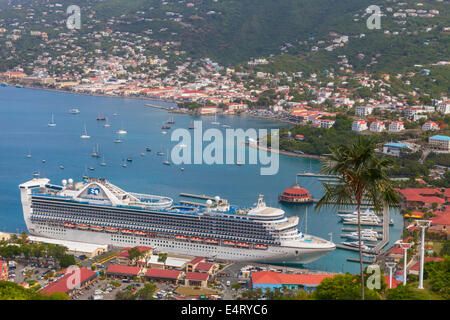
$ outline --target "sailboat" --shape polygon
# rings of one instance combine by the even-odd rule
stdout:
[[[62,164],[60,165],[59,166],[60,169],[64,169],[64,167]]]
[[[218,122],[217,121],[217,115],[215,112],[214,117],[214,121],[210,123],[212,124],[217,125],[221,124]]]
[[[165,165],[170,165],[170,163],[168,157],[168,149],[167,152],[166,156],[167,156],[165,161],[162,163]]]
[[[104,121],[105,119],[105,118],[102,114],[101,116],[99,112],[96,120],[100,121]]]
[[[109,127],[112,125],[108,122],[108,118],[106,118],[106,124],[105,122],[104,127]]]
[[[86,124],[84,127],[84,131],[80,137],[80,138],[85,139],[89,139],[90,137],[87,133]]]
[[[106,166],[106,161],[105,163],[104,155],[102,158],[102,162],[99,164],[102,166]]]
[[[88,179],[87,170],[87,166],[85,166],[85,171],[83,175],[83,179]]]
[[[127,134],[127,131],[123,129],[122,129],[121,129],[117,131],[117,134]],[[122,128],[123,128],[123,122],[122,124]]]
[[[71,114],[76,114],[80,113],[79,109],[73,108],[74,109],[70,109],[69,112]]]
[[[27,158],[31,158],[32,157],[30,149],[27,155]]]
[[[100,156],[98,149],[98,144],[97,144],[95,149],[95,146],[92,155],[91,153],[92,157],[94,157],[99,158]]]
[[[57,125],[56,124],[54,121],[54,116],[52,112],[51,117],[51,122],[49,123],[48,124],[49,127],[53,127]]]
[[[114,138],[114,143],[121,143],[124,141],[122,140],[118,137],[115,139]]]
[[[122,162],[121,166],[125,168],[126,166],[127,168],[127,164],[123,158],[123,162]]]
[[[175,121],[173,120],[173,116],[171,119],[166,121],[167,124],[175,124]]]
[[[191,122],[191,126],[190,124],[189,129],[192,129],[190,130],[195,129],[195,127],[192,121]]]

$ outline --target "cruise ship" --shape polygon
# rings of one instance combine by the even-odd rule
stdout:
[[[72,179],[63,180],[61,185],[51,184],[48,178],[36,178],[19,185],[25,223],[30,234],[44,237],[122,247],[126,247],[142,245],[151,247],[158,251],[199,256],[216,259],[234,261],[291,262],[308,263],[320,258],[335,249],[335,244],[324,239],[301,233],[298,229],[299,217],[285,217],[283,210],[266,206],[261,194],[255,207],[238,209],[219,197],[207,200],[205,206],[199,206],[175,204],[173,200],[168,197],[127,192],[109,182],[105,179],[89,178],[82,182],[74,183]]]

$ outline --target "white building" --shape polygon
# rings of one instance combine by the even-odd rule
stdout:
[[[405,129],[404,126],[403,122],[397,121],[393,121],[389,126],[389,131],[392,132],[399,132]]]
[[[436,111],[441,112],[445,114],[449,114],[450,112],[450,100],[446,100],[448,101],[443,101],[437,104]]]
[[[442,151],[446,152],[450,152],[450,136],[436,135],[429,138],[429,143],[430,145],[433,149]]]
[[[424,131],[435,130],[439,130],[439,125],[436,123],[431,121],[427,121],[429,122],[424,123],[422,127],[423,132]]]
[[[374,108],[371,106],[358,106],[355,108],[355,112],[357,116],[364,117],[368,115],[372,114]]]
[[[352,130],[358,132],[360,132],[368,129],[367,122],[364,120],[355,120],[352,125]]]
[[[386,130],[385,124],[381,121],[377,120],[370,124],[370,131],[373,132],[381,132],[385,130]]]

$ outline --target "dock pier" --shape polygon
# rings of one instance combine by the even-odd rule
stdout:
[[[205,207],[207,206],[206,204],[189,201],[181,200],[178,202],[181,204],[183,204],[195,206]]]

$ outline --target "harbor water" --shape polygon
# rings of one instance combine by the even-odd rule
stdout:
[[[320,211],[314,211],[314,204],[302,205],[285,205],[278,202],[278,197],[281,192],[295,183],[296,173],[320,171],[320,161],[280,155],[278,173],[274,175],[260,176],[261,165],[257,164],[246,164],[239,166],[234,164],[212,165],[203,164],[163,165],[166,156],[155,155],[159,151],[169,154],[178,141],[171,142],[171,132],[177,128],[188,128],[194,120],[202,120],[203,129],[214,128],[225,131],[224,125],[234,128],[276,129],[286,125],[272,120],[241,116],[218,116],[216,125],[213,116],[196,117],[182,114],[170,114],[165,110],[144,106],[148,103],[169,106],[173,104],[149,100],[101,97],[12,87],[0,87],[0,231],[21,232],[26,229],[22,213],[18,185],[32,178],[33,173],[39,172],[41,177],[48,177],[53,183],[60,184],[62,179],[70,178],[81,182],[83,175],[103,177],[127,191],[170,196],[176,200],[181,200],[179,194],[183,192],[223,197],[236,206],[243,207],[253,206],[259,194],[263,194],[267,205],[282,208],[288,216],[296,215],[300,217],[299,229],[329,240],[332,233],[333,242],[347,241],[339,236],[344,225],[339,221],[334,208],[325,208]],[[316,261],[303,267],[308,268],[336,272],[358,273],[359,263],[347,262],[346,258],[358,258],[358,252],[337,250]],[[299,177],[298,183],[309,191],[314,198],[320,198],[323,193],[322,182],[314,177]],[[394,226],[390,227],[390,245],[401,236],[402,220],[396,209],[391,209],[390,218],[394,220]],[[161,134],[161,126],[172,117],[175,122],[165,134]],[[101,158],[90,156],[97,144]],[[79,139],[85,126],[90,139]],[[110,127],[104,127],[105,121],[96,120],[99,115],[106,117]],[[69,109],[79,108],[80,114],[70,114]],[[116,135],[118,129],[126,130],[128,134]],[[56,126],[48,126],[53,114]],[[131,157],[133,162],[127,162],[127,168],[120,165]],[[107,166],[100,166],[103,155]],[[113,142],[119,137],[123,143]],[[308,207],[308,219],[304,213]],[[151,147],[151,152],[146,151],[147,146]],[[202,201],[184,198],[183,200]]]

